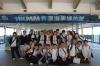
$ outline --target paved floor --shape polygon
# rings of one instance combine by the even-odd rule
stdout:
[[[25,60],[21,60],[17,59],[14,61],[12,61],[11,56],[9,51],[4,50],[4,45],[0,45],[0,66],[29,66],[29,65]],[[89,64],[73,64],[69,66],[100,66],[99,63],[100,65],[100,55],[99,57],[100,53],[100,45],[98,44],[92,44],[93,51],[94,57],[95,58],[91,59],[91,63]],[[40,65],[41,66],[47,66],[45,65]],[[34,65],[34,66],[38,66],[38,65]]]

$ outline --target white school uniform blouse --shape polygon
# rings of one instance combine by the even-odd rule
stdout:
[[[65,42],[66,40],[65,41],[66,34],[62,34],[61,38],[62,36],[62,41]]]
[[[12,41],[14,41],[11,45],[11,47],[16,47],[16,40],[14,36],[12,39]]]
[[[43,54],[46,55],[47,55],[48,51],[47,49],[43,49]]]
[[[57,44],[57,36],[55,34],[53,37],[53,44]]]
[[[40,40],[40,42],[38,43],[44,44],[44,35],[41,35]]]
[[[38,50],[34,50],[33,52],[33,56],[37,56],[38,52]]]
[[[76,50],[75,45],[72,45],[72,49],[70,51],[70,56],[75,56],[76,54]],[[71,47],[71,45],[69,45],[69,50]]]
[[[84,45],[82,48],[82,53],[85,58],[90,58],[91,56],[91,49],[89,45]]]
[[[68,57],[68,53],[66,48],[59,48],[59,55],[63,59],[67,58]],[[63,50],[65,50],[63,51]],[[64,52],[65,51],[65,52]]]
[[[35,35],[32,35],[31,38],[35,38]]]
[[[58,53],[58,49],[52,49],[52,57],[53,61],[56,61],[57,59]]]
[[[46,49],[43,49],[43,53],[45,56],[46,52]]]
[[[50,40],[50,36],[48,35],[47,34],[46,40],[46,44],[51,44]]]

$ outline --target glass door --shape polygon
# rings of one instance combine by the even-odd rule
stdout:
[[[4,33],[4,27],[0,27],[0,44],[4,44],[4,35],[5,31]]]

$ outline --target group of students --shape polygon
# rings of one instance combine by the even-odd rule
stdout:
[[[89,45],[87,40],[82,40],[77,32],[76,34],[75,31],[67,31],[67,35],[65,31],[66,30],[62,30],[62,32],[60,33],[57,31],[52,32],[48,31],[47,32],[41,31],[39,36],[37,38],[34,32],[32,30],[27,36],[26,31],[23,31],[23,34],[19,36],[18,37],[16,32],[14,32],[12,37],[10,39],[9,43],[11,46],[11,51],[13,60],[15,60],[15,54],[13,53],[16,53],[18,57],[18,58],[22,59],[24,58],[31,64],[29,65],[38,64],[54,64],[62,66],[64,66],[74,63],[74,58],[76,58],[76,57],[80,59],[80,63],[90,63],[91,56],[92,58],[93,56],[92,51],[90,45]]]

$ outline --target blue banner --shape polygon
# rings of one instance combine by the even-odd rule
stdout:
[[[98,20],[98,16],[96,15],[82,14],[1,14],[0,17],[0,22],[5,23],[65,23],[76,22],[74,23],[79,22],[77,23],[84,22],[90,22],[90,23],[95,21]]]

